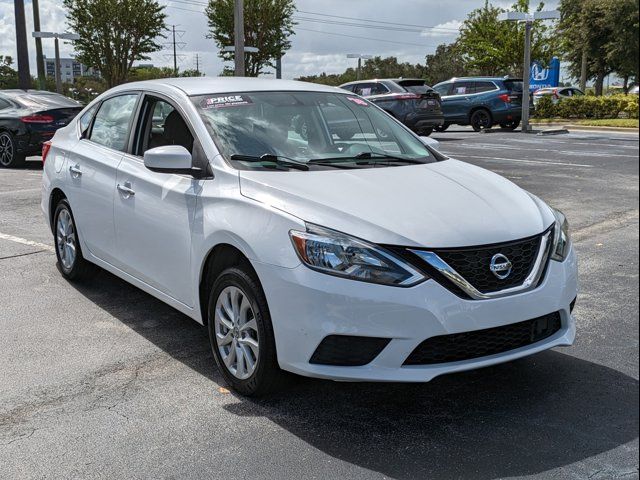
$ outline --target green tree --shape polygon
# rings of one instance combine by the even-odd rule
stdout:
[[[201,77],[205,76],[204,73],[200,72],[199,70],[193,69],[186,69],[184,70],[179,72],[179,76],[182,77]]]
[[[13,60],[12,56],[6,56],[0,55],[0,89],[10,89],[17,88],[18,84],[18,75],[17,71],[12,68]]]
[[[159,37],[164,37],[166,15],[163,6],[155,0],[63,0],[68,13],[67,22],[70,28],[80,35],[80,39],[73,42],[78,60],[88,66],[98,69],[109,87],[125,82],[135,61],[150,59],[147,54],[161,49],[161,45],[155,40]]]
[[[486,0],[484,6],[471,12],[460,29],[460,36],[457,43],[467,68],[476,74],[495,76],[507,74],[517,76],[523,76],[524,38],[524,24],[518,22],[500,21],[497,16],[506,10],[494,6]],[[531,59],[543,62],[549,61],[558,51],[558,45],[555,36],[553,27],[542,21],[535,21],[533,28],[531,51]],[[517,0],[512,7],[513,11],[530,13],[530,0]],[[545,6],[541,2],[535,10],[539,11]]]
[[[292,17],[296,9],[293,0],[244,0],[244,15],[245,45],[255,47],[259,49],[258,53],[245,53],[245,75],[250,76],[257,76],[262,73],[264,68],[269,67],[275,68],[276,59],[282,56],[291,47],[290,36],[294,34],[293,28],[295,24]],[[208,18],[209,33],[207,38],[212,38],[220,50],[219,56],[225,60],[233,60],[233,52],[223,52],[222,47],[234,45],[234,0],[210,0],[204,12]]]
[[[424,70],[424,75],[428,84],[433,85],[453,77],[465,76],[470,74],[465,61],[459,47],[455,42],[451,44],[442,44],[437,47],[435,53],[426,56],[426,66]]]

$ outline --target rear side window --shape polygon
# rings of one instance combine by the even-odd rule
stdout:
[[[0,110],[2,110],[10,107],[11,106],[10,102],[2,98],[0,98]]]
[[[361,96],[366,96],[384,94],[390,92],[383,84],[379,83],[363,83],[356,85],[353,91],[357,94]]]
[[[115,150],[121,151],[125,151],[127,140],[138,94],[124,94],[104,100],[101,105],[96,115],[90,135],[91,141]]]
[[[492,91],[496,90],[496,86],[493,82],[487,81],[478,81],[474,83],[474,92],[472,93],[480,93]]]
[[[504,83],[506,89],[513,92],[522,93],[523,91],[523,82],[519,80],[505,80]]]
[[[85,136],[88,130],[94,115],[98,108],[99,104],[96,104],[86,111],[79,120],[81,135]]]

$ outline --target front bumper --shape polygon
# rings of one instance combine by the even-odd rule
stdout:
[[[411,288],[390,287],[342,279],[313,271],[302,265],[291,269],[253,262],[268,300],[273,324],[279,364],[285,370],[307,376],[347,381],[425,382],[443,374],[483,367],[512,360],[558,346],[572,345],[575,337],[575,323],[570,311],[570,304],[576,297],[578,289],[576,256],[572,248],[568,257],[562,264],[551,260],[543,283],[533,291],[506,297],[486,300],[464,300],[431,279]],[[463,361],[428,365],[403,365],[408,356],[421,342],[430,337],[497,327],[546,315],[553,312],[560,312],[561,329],[551,336],[534,344],[497,354]],[[391,340],[370,363],[362,366],[335,366],[308,363],[322,339],[330,335],[345,335],[387,338]]]

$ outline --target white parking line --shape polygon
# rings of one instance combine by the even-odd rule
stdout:
[[[5,234],[0,232],[0,239],[2,239],[10,241],[21,244],[40,248],[48,251],[55,252],[55,250],[53,246],[42,243],[29,240],[11,235]]]
[[[579,151],[556,149],[544,149],[536,148],[536,153],[551,153],[565,155],[589,157],[625,157],[638,158],[637,154],[631,155],[627,154],[603,152],[583,151]],[[522,150],[522,147],[517,146],[493,144],[477,143],[470,144],[466,143],[459,143],[451,146],[453,147],[472,148],[474,149],[483,148],[491,150]]]
[[[485,156],[469,155],[463,154],[460,158],[471,158],[502,162],[503,161],[519,163],[524,163],[544,165],[548,165],[565,166],[572,167],[593,168],[593,165],[580,164],[557,162],[545,161],[541,161],[521,159],[504,158],[489,156]]]
[[[7,194],[24,193],[31,192],[31,193],[35,192],[39,192],[42,190],[39,188],[31,188],[29,189],[21,189],[5,191],[0,191],[0,195]]]

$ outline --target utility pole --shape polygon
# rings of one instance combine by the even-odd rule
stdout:
[[[24,1],[22,0],[14,0],[14,5],[16,32],[17,63],[18,69],[18,88],[26,90],[30,88],[31,80],[29,66],[29,61],[27,40]]]
[[[178,77],[177,58],[176,46],[175,29],[175,25],[172,25],[173,48],[173,56],[174,72],[174,76]]]
[[[196,52],[195,58],[196,62],[196,72],[199,76],[199,56]]]
[[[56,92],[60,94],[62,93],[61,68],[59,49],[59,40],[57,35],[54,42],[55,48],[55,72]]]
[[[43,91],[46,87],[45,74],[44,62],[43,57],[42,42],[40,37],[35,38],[36,52],[36,58],[38,82],[38,88]],[[32,0],[33,13],[34,27],[34,31],[39,33],[40,29],[39,6],[39,0]]]
[[[234,11],[234,48],[235,54],[234,58],[235,62],[235,76],[241,77],[245,76],[244,42],[245,42],[244,33],[244,4],[243,0],[235,0]]]
[[[580,89],[582,92],[586,92],[587,72],[587,63],[588,59],[587,52],[586,48],[583,48],[582,52],[581,67],[580,85]]]
[[[282,77],[282,57],[281,55],[277,57],[276,62],[276,79],[281,79]]]
[[[529,122],[530,104],[530,87],[531,65],[531,34],[534,21],[539,20],[560,19],[560,12],[556,10],[553,11],[537,11],[533,13],[519,12],[512,11],[501,13],[497,19],[504,21],[516,21],[525,23],[525,40],[524,51],[523,74],[523,89],[521,123],[522,121],[521,132],[526,133],[532,132]]]

